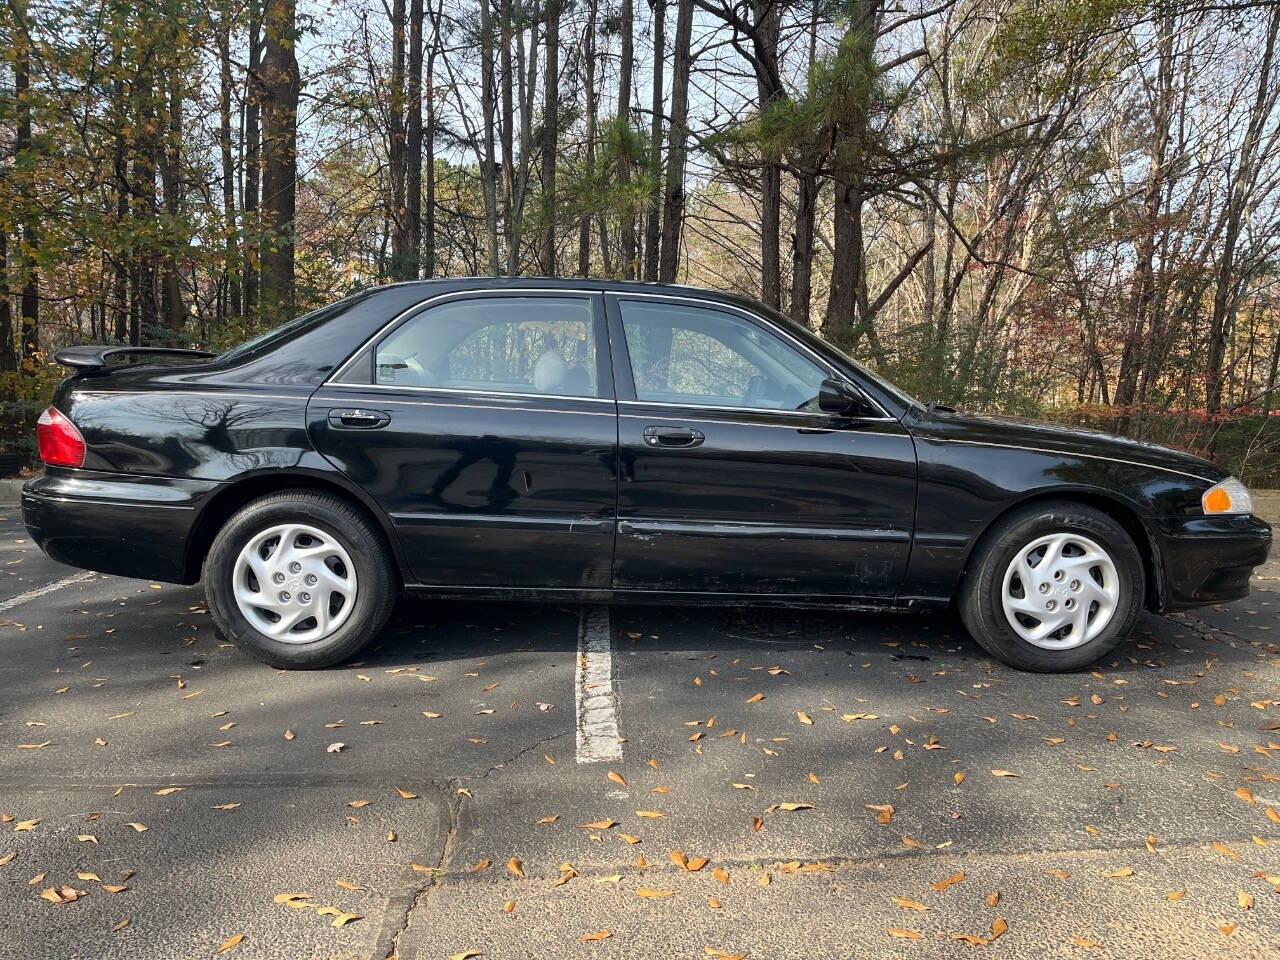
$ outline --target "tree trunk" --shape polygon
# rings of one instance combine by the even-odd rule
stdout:
[[[405,279],[417,279],[421,270],[422,200],[423,124],[422,110],[423,58],[422,38],[424,15],[423,0],[411,0],[409,19],[408,101],[406,174]]]
[[[693,11],[693,0],[678,0],[676,33],[675,37],[673,87],[662,223],[662,242],[659,267],[659,280],[663,282],[675,282],[680,252],[680,234],[685,207],[684,176],[688,134],[687,123],[689,80],[692,63],[691,42]]]
[[[297,112],[300,90],[300,76],[295,51],[295,0],[266,0],[264,15],[265,47],[261,69],[263,98],[262,109],[263,141],[263,204],[266,251],[262,260],[261,298],[264,315],[276,322],[292,317],[295,306],[295,220],[297,128]]]
[[[621,273],[623,279],[635,279],[637,268],[635,210],[631,203],[630,190],[632,162],[631,151],[631,93],[634,58],[633,23],[634,15],[633,0],[622,0],[620,19],[621,31],[621,44],[617,112],[617,133],[619,138],[618,177],[625,200],[620,213]]]
[[[541,250],[541,268],[545,276],[557,276],[555,227],[556,211],[555,183],[557,159],[559,100],[559,26],[561,7],[559,0],[547,0],[545,53],[544,100],[541,170],[543,232]]]
[[[35,356],[39,348],[39,279],[36,259],[40,242],[38,221],[35,215],[35,196],[25,197],[21,219],[21,248],[18,263],[23,282],[20,298],[22,355],[27,358]],[[15,162],[27,170],[34,169],[35,164],[29,155],[34,149],[32,138],[32,108],[30,84],[31,52],[25,29],[14,30],[12,51],[17,122],[13,145]],[[14,20],[24,25],[28,22],[26,0],[14,0]]]
[[[218,41],[219,67],[219,140],[221,156],[224,228],[225,236],[224,268],[226,283],[225,313],[232,316],[241,315],[241,291],[238,261],[235,195],[235,170],[232,151],[231,124],[232,81],[230,43],[232,14],[230,0],[224,0],[221,8]]]
[[[142,345],[151,338],[159,317],[159,298],[157,287],[159,272],[157,248],[158,240],[156,182],[156,158],[159,148],[158,122],[156,104],[156,78],[152,57],[147,57],[136,82],[138,110],[135,129],[139,130],[131,166],[132,217],[143,238],[136,252],[133,300],[136,307],[131,317],[130,339],[133,345]],[[153,236],[147,237],[145,231],[150,231]]]
[[[513,89],[515,85],[513,61],[513,48],[515,41],[514,9],[512,0],[500,0],[500,74],[501,108],[500,136],[502,164],[502,223],[509,254],[513,236],[512,223],[515,200],[514,105]]]
[[[1278,95],[1271,78],[1277,34],[1280,29],[1280,6],[1275,6],[1271,15],[1265,50],[1259,73],[1257,93],[1250,115],[1247,131],[1240,148],[1235,175],[1231,186],[1221,258],[1217,274],[1206,365],[1206,413],[1211,416],[1221,410],[1223,383],[1223,362],[1230,319],[1234,315],[1244,280],[1236,271],[1236,252],[1244,217],[1255,187],[1258,174],[1257,149]]]
[[[246,68],[245,90],[244,183],[244,194],[242,208],[248,243],[245,247],[244,268],[243,314],[247,317],[254,316],[257,310],[262,248],[260,242],[259,197],[261,156],[260,149],[261,138],[259,125],[261,96],[261,0],[251,0],[249,7],[248,38],[248,60]]]
[[[862,217],[866,200],[863,181],[870,88],[859,96],[849,95],[836,122],[832,155],[835,198],[832,281],[823,329],[824,337],[848,351],[855,347],[860,327],[871,323],[868,310]],[[850,6],[850,20],[841,44],[841,53],[852,63],[861,63],[865,77],[874,76],[875,19],[879,6],[878,0],[855,0]]]
[[[390,262],[390,275],[393,280],[408,280],[406,257],[408,237],[405,196],[407,180],[406,164],[407,160],[405,74],[406,45],[406,0],[393,0],[390,19],[392,43],[391,71],[387,99],[388,121],[388,172],[390,180],[388,195],[391,255]]]
[[[582,56],[585,63],[584,91],[586,102],[585,180],[590,191],[595,191],[595,142],[597,137],[598,101],[595,88],[596,70],[596,50],[595,35],[598,4],[596,0],[589,0],[588,13],[584,36]],[[583,203],[584,210],[579,222],[579,243],[578,274],[585,277],[590,275],[591,257],[592,213],[589,204]],[[631,0],[624,0],[624,4],[629,7]]]
[[[796,322],[808,326],[810,321],[812,290],[812,274],[817,206],[819,187],[816,173],[806,168],[797,179],[797,202],[792,250],[792,281],[790,315]]]
[[[651,120],[649,158],[650,191],[647,205],[644,280],[651,282],[658,280],[662,197],[661,172],[663,129],[665,34],[666,0],[652,0],[653,20],[653,74],[651,96]]]
[[[761,300],[777,310],[781,304],[780,234],[782,165],[780,157],[767,153],[762,157],[761,184],[761,263],[762,267]],[[777,0],[752,0],[754,22],[753,49],[759,108],[762,115],[785,96],[778,67],[779,7]]]
[[[167,128],[161,153],[161,176],[165,222],[160,232],[164,247],[164,263],[162,273],[162,294],[164,326],[176,333],[183,331],[186,319],[182,299],[178,272],[177,245],[186,243],[186,238],[179,233],[179,218],[181,205],[179,169],[181,159],[184,88],[181,59],[171,51],[167,77],[168,97],[165,103]],[[178,40],[166,29],[167,41],[176,47]]]
[[[483,155],[481,159],[481,183],[484,205],[489,273],[496,276],[500,273],[497,213],[495,139],[495,101],[493,68],[494,64],[493,37],[490,10],[491,0],[480,0],[480,24],[483,143]]]
[[[428,57],[425,78],[426,124],[424,139],[425,196],[424,201],[425,213],[422,230],[423,246],[422,259],[423,265],[422,274],[430,280],[436,273],[436,203],[435,154],[436,110],[434,76],[436,58],[440,49],[443,0],[439,1],[432,15],[432,40]]]
[[[520,163],[515,188],[512,214],[507,225],[509,239],[507,273],[514,274],[518,272],[522,235],[522,222],[525,198],[528,188],[533,143],[532,128],[532,117],[536,96],[536,78],[538,35],[538,21],[531,22],[527,64],[522,29],[516,33],[516,62],[518,70],[520,109]],[[515,0],[514,7],[516,23],[522,23],[522,9],[521,0]]]
[[[12,372],[18,369],[18,354],[15,342],[8,268],[8,229],[6,225],[0,228],[0,372]]]

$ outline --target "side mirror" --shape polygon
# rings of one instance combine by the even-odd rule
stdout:
[[[818,397],[818,405],[820,410],[837,416],[851,418],[876,416],[876,411],[872,404],[858,388],[843,381],[828,378],[822,381]]]

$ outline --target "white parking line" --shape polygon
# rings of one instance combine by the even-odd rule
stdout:
[[[590,763],[622,759],[617,715],[617,704],[612,682],[611,631],[608,608],[603,606],[583,606],[580,620],[575,694],[577,729],[577,763]]]
[[[80,582],[95,575],[89,571],[84,571],[26,592],[0,602],[0,614],[19,605],[46,595],[64,587]]]

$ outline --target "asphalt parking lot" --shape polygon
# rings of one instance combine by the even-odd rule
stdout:
[[[1013,672],[986,658],[949,614],[878,616],[817,612],[404,603],[384,638],[362,661],[315,673],[274,671],[221,642],[211,627],[202,590],[88,575],[54,565],[32,548],[12,508],[0,508],[0,956],[18,958],[203,958],[951,957],[986,952],[1012,957],[1270,957],[1280,949],[1280,559],[1261,569],[1250,600],[1186,616],[1145,617],[1122,653],[1090,673],[1044,677]]]

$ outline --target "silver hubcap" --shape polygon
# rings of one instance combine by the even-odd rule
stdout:
[[[1001,595],[1003,609],[1010,625],[1021,638],[1041,648],[1063,650],[1079,646],[1098,636],[1107,626],[1115,614],[1119,601],[1119,579],[1114,563],[1108,553],[1094,541],[1074,533],[1056,533],[1037,538],[1019,550],[1009,565],[1004,576]]]
[[[269,637],[287,643],[310,643],[331,635],[344,624],[354,607],[357,587],[355,568],[346,550],[333,537],[316,528],[301,524],[280,524],[261,532],[249,540],[238,556],[233,571],[233,592],[240,612],[253,627]]]

